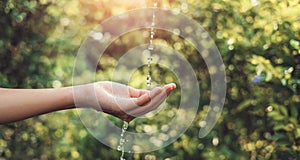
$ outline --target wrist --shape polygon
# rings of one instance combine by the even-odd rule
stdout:
[[[65,88],[54,89],[57,90],[58,95],[60,95],[63,109],[75,108],[74,98],[73,94],[73,90],[72,88],[74,87],[63,87]]]
[[[96,96],[94,88],[94,84],[92,83],[93,84],[88,84],[80,85],[72,87],[73,105],[78,108],[89,108],[97,110],[99,103],[98,105],[98,100]]]

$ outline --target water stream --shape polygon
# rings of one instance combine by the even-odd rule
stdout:
[[[120,160],[127,160],[124,158],[125,150],[125,145],[127,141],[126,140],[126,136],[125,138],[126,134],[125,136],[129,123],[125,121],[123,121],[123,124],[121,133],[120,137],[121,136],[119,143],[118,147],[117,145],[117,150],[121,152]]]

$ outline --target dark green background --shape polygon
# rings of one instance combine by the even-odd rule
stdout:
[[[206,68],[201,62],[194,49],[177,36],[160,31],[156,40],[176,48],[184,54],[194,68],[199,79],[202,93],[199,109],[197,117],[187,131],[176,141],[170,145],[158,151],[141,154],[126,154],[127,159],[300,159],[300,127],[299,123],[300,97],[300,0],[285,0],[281,1],[271,0],[200,0],[189,0],[185,1],[166,0],[159,2],[159,6],[177,10],[197,21],[207,31],[214,40],[219,49],[226,67],[227,81],[227,94],[224,109],[218,123],[207,137],[199,140],[198,133],[200,126],[199,121],[205,116],[209,97],[209,76]],[[7,88],[39,88],[63,86],[68,86],[72,84],[72,71],[76,54],[82,42],[90,30],[109,17],[140,7],[151,6],[152,2],[142,3],[143,1],[74,0],[1,0],[0,8],[0,86]],[[69,159],[118,159],[120,153],[103,145],[90,135],[82,124],[75,110],[53,113],[33,118],[20,122],[0,126],[0,159]],[[109,60],[99,66],[99,77],[107,78],[117,54],[132,47],[132,38],[137,43],[147,43],[147,39],[136,33],[129,33],[116,40],[115,45],[120,46],[110,48],[105,56]],[[167,112],[151,119],[136,120],[132,124],[131,129],[142,127],[144,123],[159,127],[168,121]],[[154,66],[153,79],[161,84],[171,81],[176,81],[176,77],[159,66]],[[170,110],[175,112],[177,108],[171,108],[179,103],[180,92],[176,91],[170,97],[167,102],[171,106]],[[143,83],[146,76],[146,68],[141,68],[134,76]],[[131,84],[136,87],[143,87],[133,80]],[[258,76],[256,83],[251,80]]]

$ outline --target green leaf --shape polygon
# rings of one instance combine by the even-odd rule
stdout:
[[[286,125],[280,124],[276,125],[275,126],[273,129],[276,131],[283,129],[285,126]]]
[[[277,121],[280,121],[285,119],[285,116],[281,115],[280,113],[276,111],[271,111],[273,112],[269,112],[268,115],[269,117]]]
[[[298,113],[299,115],[298,111],[298,107],[294,106],[290,106],[291,113],[290,111],[291,115],[291,117],[295,117],[294,118],[298,117]]]
[[[290,117],[289,120],[291,122],[296,125],[297,123],[298,125],[298,119],[294,117]]]
[[[280,111],[284,116],[288,116],[288,112],[286,106],[280,106],[278,107]]]
[[[272,72],[266,72],[266,76],[265,81],[267,82],[271,81],[273,76]]]
[[[281,147],[283,147],[291,145],[289,141],[278,141],[275,143]]]
[[[251,105],[251,101],[253,100],[246,100],[242,102],[237,106],[237,111],[241,111],[250,106]]]
[[[287,80],[283,78],[282,80],[281,78],[281,82],[283,86],[286,86],[287,84]]]
[[[284,128],[284,131],[285,129],[288,133],[289,132],[295,129],[295,126],[292,124],[291,123],[287,124]]]
[[[294,49],[299,50],[300,50],[300,42],[296,40],[292,39],[290,40],[290,44]]]
[[[286,135],[285,134],[279,133],[280,134],[275,134],[270,137],[270,140],[275,140],[286,139]]]
[[[300,137],[300,130],[299,125],[295,132],[295,136],[298,140]]]

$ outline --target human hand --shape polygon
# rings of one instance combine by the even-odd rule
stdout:
[[[104,81],[105,82],[98,82],[93,85],[88,85],[85,87],[88,91],[83,92],[86,94],[91,94],[93,89],[95,94],[94,96],[98,99],[97,103],[91,103],[90,97],[90,102],[84,101],[88,102],[85,105],[92,107],[97,110],[110,114],[123,120],[129,122],[135,118],[139,116],[143,115],[159,107],[159,106],[176,87],[175,83],[168,84],[162,87],[157,87],[150,91],[148,90],[135,89],[135,88],[121,84],[120,83]],[[84,102],[79,102],[79,104],[84,104]]]

